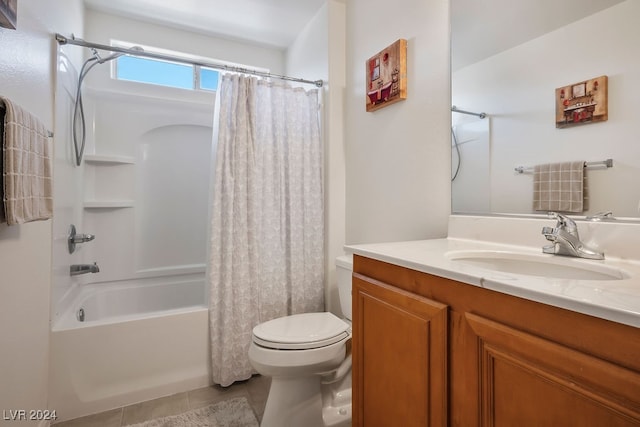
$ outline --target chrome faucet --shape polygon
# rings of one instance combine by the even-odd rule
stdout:
[[[572,219],[565,215],[553,212],[549,212],[549,217],[557,219],[557,223],[555,227],[543,227],[542,232],[546,239],[553,243],[542,248],[543,253],[562,255],[599,260],[604,259],[604,254],[587,247],[580,240],[576,223]]]
[[[73,276],[85,274],[90,273],[98,273],[100,270],[96,262],[92,263],[94,264],[83,264],[71,265],[70,268],[70,275]]]

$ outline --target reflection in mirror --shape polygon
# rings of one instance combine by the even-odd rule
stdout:
[[[481,213],[491,212],[490,199],[490,172],[489,119],[478,119],[459,123],[452,127],[452,143],[453,147],[452,158],[452,212]]]
[[[487,118],[452,111],[452,181],[452,209],[454,213],[497,214],[538,214],[547,212],[534,210],[534,180],[542,177],[533,172],[535,166],[564,162],[587,161],[596,165],[579,171],[585,178],[572,187],[569,196],[580,197],[582,207],[565,211],[574,216],[587,216],[604,211],[612,211],[615,217],[640,218],[640,144],[638,140],[638,106],[640,99],[640,57],[637,53],[640,34],[637,18],[640,14],[640,2],[636,0],[541,0],[534,2],[515,2],[511,0],[452,0],[452,104],[460,110],[487,114]],[[599,77],[608,76],[608,120],[560,128],[556,128],[556,90]],[[614,159],[611,169],[598,163],[607,159]],[[587,85],[585,97],[594,88]],[[523,167],[526,173],[517,173],[517,167]]]

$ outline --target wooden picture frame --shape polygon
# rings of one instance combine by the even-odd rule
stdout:
[[[17,0],[0,0],[0,26],[6,28],[12,29],[16,29],[17,21]]]
[[[404,39],[400,39],[367,60],[365,65],[366,71],[366,111],[371,112],[405,99],[407,95],[406,56],[407,52],[407,41]]]
[[[601,76],[592,79],[558,88],[555,91],[556,115],[555,120],[557,128],[571,127],[584,124],[604,121],[608,120],[608,76]]]

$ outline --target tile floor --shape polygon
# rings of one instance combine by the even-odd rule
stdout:
[[[236,383],[226,388],[215,386],[198,389],[132,405],[88,416],[54,424],[54,427],[119,427],[142,422],[155,418],[173,415],[199,408],[228,399],[238,397],[246,397],[253,409],[259,422],[263,413],[270,385],[270,378],[257,375],[246,381]]]

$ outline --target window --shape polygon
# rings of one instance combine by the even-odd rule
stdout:
[[[126,80],[186,89],[194,89],[194,66],[138,57],[128,56],[122,56],[117,59],[116,72],[116,78],[119,80]]]
[[[217,90],[218,84],[219,72],[213,69],[201,67],[199,75],[200,76],[199,83],[199,88],[205,90]]]
[[[214,69],[197,65],[124,55],[117,58],[115,66],[114,78],[118,80],[132,81],[137,82],[191,90],[197,90],[216,91],[218,84],[219,72]],[[175,55],[177,53],[145,47],[145,51]],[[123,47],[132,47],[128,44],[122,44]]]

